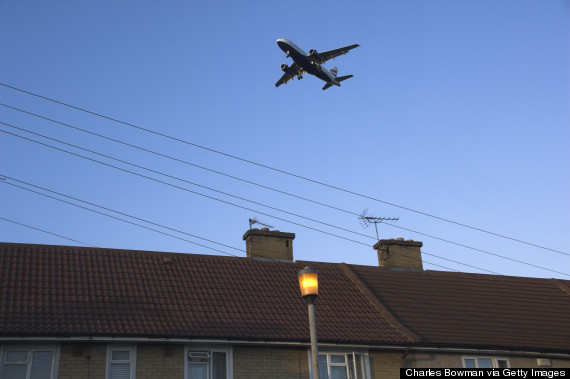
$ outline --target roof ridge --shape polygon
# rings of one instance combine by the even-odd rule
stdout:
[[[413,342],[419,342],[422,338],[402,324],[372,292],[358,276],[345,262],[338,264],[347,277],[354,283],[357,288],[388,323],[402,335]]]
[[[553,278],[550,280],[563,291],[567,293],[566,294],[570,295],[570,288],[558,280]]]
[[[136,249],[89,246],[65,245],[37,244],[13,242],[0,242],[0,250],[2,250],[6,247],[11,247],[27,249],[32,249],[36,252],[42,249],[51,249],[55,250],[59,253],[67,252],[73,250],[89,253],[102,253],[148,255],[169,255],[197,257],[211,257],[225,259],[247,259],[246,257],[212,254],[191,253],[181,252]]]

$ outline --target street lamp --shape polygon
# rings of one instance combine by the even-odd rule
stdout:
[[[305,267],[304,269],[298,272],[299,282],[301,293],[303,297],[307,302],[308,306],[310,330],[311,349],[313,376],[314,379],[319,379],[318,358],[317,335],[315,315],[314,301],[318,295],[318,270]]]

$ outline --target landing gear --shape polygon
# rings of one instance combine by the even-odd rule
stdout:
[[[303,77],[304,76],[300,75],[298,76],[298,80],[301,80]]]

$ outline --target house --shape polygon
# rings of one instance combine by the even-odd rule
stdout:
[[[153,378],[310,378],[311,374],[307,307],[300,295],[297,272],[307,266],[319,269],[319,296],[316,301],[316,312],[321,378],[399,378],[399,368],[458,367],[570,367],[570,281],[424,270],[421,259],[421,242],[398,239],[381,240],[375,245],[379,266],[297,261],[293,259],[293,233],[252,229],[245,232],[247,258],[113,249],[4,243],[0,243],[0,378],[128,378],[148,379]]]

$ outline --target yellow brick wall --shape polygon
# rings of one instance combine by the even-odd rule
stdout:
[[[60,344],[60,350],[59,373],[58,379],[97,379],[105,377],[107,345],[94,343],[79,343],[77,344]]]
[[[137,344],[137,379],[182,379],[184,376],[184,344]]]
[[[375,379],[399,379],[400,377],[401,360],[402,354],[397,353],[377,352],[369,351],[369,357],[371,373],[371,377]]]
[[[262,257],[266,258],[277,259],[293,260],[293,254],[292,239],[261,235],[251,235],[246,241],[246,253],[249,258],[258,258]]]
[[[408,246],[389,245],[381,248],[385,250],[379,250],[377,251],[380,267],[395,268],[404,268],[418,270],[423,270],[423,266],[421,256],[421,252],[419,247]],[[388,259],[384,260],[386,249],[389,249]]]
[[[244,347],[236,346],[233,350],[233,357],[234,379],[284,379],[309,378],[308,354],[306,348],[276,347]]]

